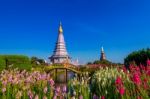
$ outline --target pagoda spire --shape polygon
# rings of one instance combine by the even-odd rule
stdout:
[[[62,23],[60,22],[59,26],[58,33],[63,33]]]
[[[104,49],[102,45],[101,49],[101,53],[104,53]]]

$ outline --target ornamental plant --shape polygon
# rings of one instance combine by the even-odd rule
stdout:
[[[50,74],[46,74],[45,72],[33,71],[35,72],[27,72],[26,70],[20,71],[17,69],[13,69],[15,70],[3,70],[0,74],[0,98],[3,99],[42,99],[44,96],[44,99],[52,99],[54,92],[53,94],[54,86],[54,82],[50,76]]]
[[[92,78],[92,84],[91,82],[92,88],[91,88],[92,93],[99,97],[103,97],[103,96],[107,99],[149,99],[150,97],[150,60],[147,60],[147,66],[140,64],[140,66],[132,65],[130,65],[130,69],[128,71],[125,67],[119,68],[101,68],[99,71],[95,72]]]
[[[125,81],[126,79],[126,81],[129,80],[128,76],[122,71],[124,70],[120,70],[120,71],[116,68],[107,68],[109,67],[103,68],[101,67],[99,71],[96,71],[92,78],[91,85],[91,89],[94,95],[95,93],[98,96],[103,98],[105,96],[106,99],[108,98],[112,99],[117,98],[124,94],[125,90],[122,79]]]
[[[0,72],[0,99],[149,99],[150,97],[150,60],[147,60],[147,66],[143,66],[141,63],[140,66],[130,65],[130,69],[128,71],[126,68],[122,67],[116,68],[100,67],[99,70],[94,73],[92,77],[90,77],[88,72],[84,72],[79,78],[76,74],[74,78],[69,81],[68,80],[67,86],[65,85],[58,85],[54,82],[49,73],[44,72],[44,70],[39,71],[35,70],[29,71],[24,70],[12,69],[4,70]]]
[[[69,81],[68,86],[68,97],[71,97],[69,98],[67,99],[71,99],[70,98],[72,99],[72,98],[79,99],[92,99],[92,96],[90,88],[90,78],[88,72],[84,72],[82,76],[80,77],[81,79],[78,78],[77,75],[72,79]]]

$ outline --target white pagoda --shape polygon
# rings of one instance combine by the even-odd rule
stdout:
[[[64,37],[63,33],[62,24],[60,23],[58,31],[58,36],[57,40],[53,54],[50,58],[51,63],[55,64],[56,63],[61,64],[59,63],[69,62],[70,64],[71,61],[67,51],[66,48]]]

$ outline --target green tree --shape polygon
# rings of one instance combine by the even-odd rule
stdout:
[[[32,64],[36,64],[36,61],[39,59],[36,57],[31,57],[31,62]]]
[[[147,64],[147,60],[150,59],[150,50],[148,47],[147,49],[143,49],[141,50],[135,51],[131,53],[124,59],[124,63],[127,68],[129,68],[130,64],[134,64],[138,66],[140,66],[140,64],[144,65],[145,67]]]
[[[32,57],[31,58],[31,63],[33,67],[37,67],[38,65],[38,67],[42,65],[45,65],[46,64],[44,60],[45,59],[42,59],[38,58],[34,56]]]

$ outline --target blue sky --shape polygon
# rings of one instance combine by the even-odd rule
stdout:
[[[22,54],[30,56],[35,56],[40,57],[46,59],[52,54],[56,41],[59,22],[61,21],[63,26],[65,39],[66,41],[68,51],[70,55],[74,60],[78,58],[80,63],[84,63],[88,61],[99,59],[100,55],[100,49],[103,44],[105,51],[108,60],[116,62],[123,62],[124,57],[125,57],[131,52],[140,49],[150,47],[150,0],[0,0],[0,54]]]

